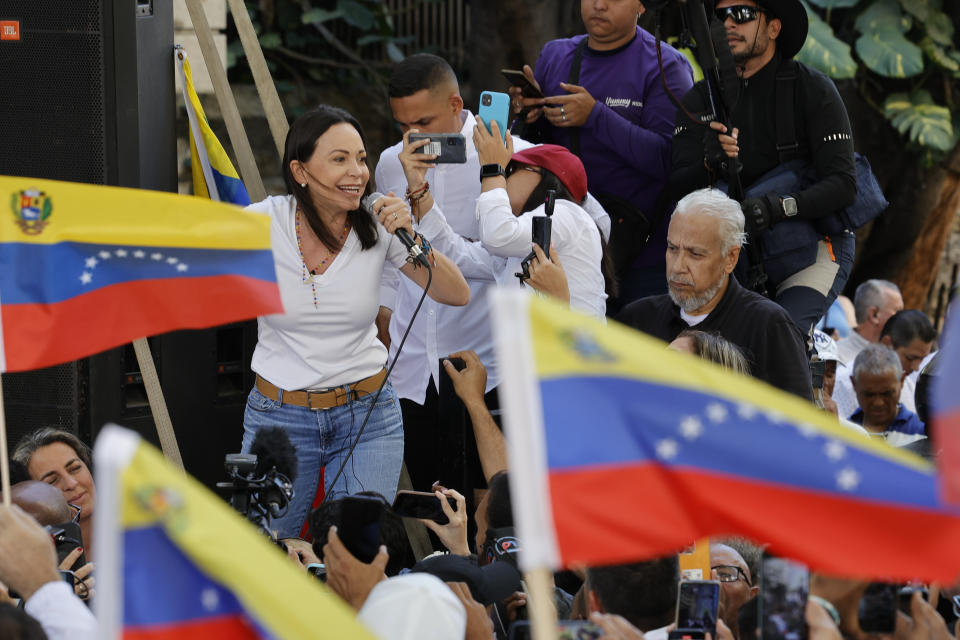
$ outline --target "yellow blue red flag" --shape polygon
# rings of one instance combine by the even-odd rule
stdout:
[[[937,463],[940,470],[942,491],[946,500],[952,504],[960,505],[960,396],[957,392],[960,375],[960,304],[955,300],[949,307],[946,326],[943,333],[940,352],[936,355],[937,361],[932,393],[933,434],[938,452]]]
[[[98,572],[96,610],[102,637],[141,640],[225,639],[268,638],[297,640],[305,638],[373,638],[355,618],[353,610],[313,577],[293,565],[287,555],[226,504],[193,479],[168,464],[161,454],[133,432],[110,424],[98,437],[94,453],[98,498],[94,524]]]
[[[191,161],[194,195],[245,206],[251,203],[248,192],[220,142],[209,125],[193,83],[192,70],[187,55],[181,47],[176,47],[175,52],[175,60],[180,78],[190,129]]]
[[[0,371],[18,371],[40,368],[81,358],[143,337],[185,328],[204,328],[282,311],[271,246],[269,218],[224,203],[167,193],[27,178],[0,176],[0,194],[10,206],[0,223]]]
[[[771,552],[800,560],[815,569],[839,575],[900,580],[919,579],[952,583],[960,574],[960,510],[941,501],[934,469],[918,457],[841,426],[833,416],[796,397],[693,356],[667,350],[665,344],[619,324],[606,325],[521,291],[500,289],[494,297],[494,333],[502,380],[500,387],[516,519],[524,551],[520,558],[525,568],[611,564],[638,561],[674,552],[706,536],[736,534],[770,545]]]

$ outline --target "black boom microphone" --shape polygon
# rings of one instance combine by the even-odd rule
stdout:
[[[273,427],[258,430],[250,449],[250,454],[255,455],[257,460],[254,475],[259,478],[265,477],[272,472],[282,475],[291,486],[296,478],[298,469],[298,462],[296,450],[292,444],[285,429],[278,427]],[[272,484],[261,490],[261,503],[270,510],[272,517],[276,517],[289,501],[279,486]]]
[[[399,227],[394,234],[407,249],[410,259],[418,262],[429,269],[430,265],[427,257],[423,254],[420,246],[415,243],[413,239],[405,229]],[[362,205],[366,210],[375,216],[378,216],[374,206],[384,195],[378,192],[374,192],[363,198]]]

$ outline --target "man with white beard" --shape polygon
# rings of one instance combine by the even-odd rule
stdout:
[[[751,375],[781,389],[812,401],[812,387],[807,355],[801,333],[784,309],[767,298],[743,288],[732,274],[745,240],[744,217],[739,204],[718,190],[702,189],[689,194],[678,202],[668,227],[666,261],[668,294],[643,298],[625,307],[615,319],[669,343],[681,332],[691,327],[718,335],[737,345],[748,359]]]

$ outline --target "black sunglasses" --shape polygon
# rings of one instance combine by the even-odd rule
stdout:
[[[765,12],[763,8],[747,5],[734,5],[715,9],[715,14],[717,18],[721,23],[725,22],[728,17],[732,18],[736,24],[740,25],[751,22],[758,18],[759,14]]]

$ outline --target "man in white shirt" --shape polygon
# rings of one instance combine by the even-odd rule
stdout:
[[[414,322],[390,379],[401,400],[405,434],[405,457],[414,489],[427,490],[434,481],[441,480],[455,487],[454,470],[441,459],[450,456],[450,420],[463,419],[443,414],[447,402],[438,398],[440,360],[458,351],[474,351],[487,370],[486,401],[494,416],[498,416],[495,388],[499,381],[490,328],[487,292],[504,270],[506,259],[489,254],[480,244],[476,202],[480,195],[480,165],[472,134],[478,121],[464,106],[456,76],[446,60],[430,54],[419,54],[409,57],[394,67],[389,84],[391,110],[404,133],[414,129],[421,133],[459,133],[464,136],[466,162],[461,164],[438,164],[426,170],[425,178],[430,194],[443,215],[418,211],[416,229],[457,264],[471,288],[470,303],[463,307],[446,307],[427,298],[414,320],[414,313],[423,291],[411,287],[392,270],[385,271],[381,287],[381,308],[377,323],[381,339],[390,346],[392,359],[412,318]],[[402,196],[420,184],[409,185],[400,158],[404,145],[402,141],[382,152],[375,173],[377,190]],[[472,437],[463,442],[470,459],[468,473],[480,487],[484,485]],[[588,195],[591,206],[586,207],[605,237],[609,237],[610,219],[592,197]],[[518,151],[533,145],[515,137],[514,148]]]
[[[394,67],[389,86],[391,110],[402,130],[416,129],[421,133],[460,133],[465,137],[466,164],[438,164],[425,173],[430,191],[442,211],[450,228],[465,239],[468,251],[450,257],[460,268],[471,289],[470,304],[455,308],[438,304],[427,298],[415,319],[398,361],[391,375],[391,381],[401,399],[405,436],[405,458],[414,489],[427,490],[434,481],[441,480],[454,486],[453,478],[437,476],[445,471],[438,463],[443,454],[440,429],[441,421],[438,393],[440,359],[458,351],[473,350],[488,370],[487,401],[496,416],[496,396],[490,392],[499,382],[488,317],[487,289],[493,285],[504,260],[490,255],[479,246],[479,228],[475,213],[480,190],[480,168],[472,138],[475,116],[464,108],[456,77],[446,60],[429,54],[419,54],[409,57]],[[381,287],[381,311],[377,321],[381,336],[389,342],[391,360],[396,355],[398,346],[411,320],[423,291],[409,287],[393,270],[386,270]],[[402,141],[382,152],[375,173],[376,188],[383,193],[393,192],[402,197],[409,188],[399,157],[404,145]],[[384,335],[387,325],[389,337]]]
[[[893,314],[903,309],[903,301],[899,288],[893,283],[885,280],[871,279],[862,283],[857,287],[854,298],[855,317],[857,325],[848,336],[839,340],[837,344],[840,361],[850,366],[859,352],[867,346],[878,342],[885,323]]]

